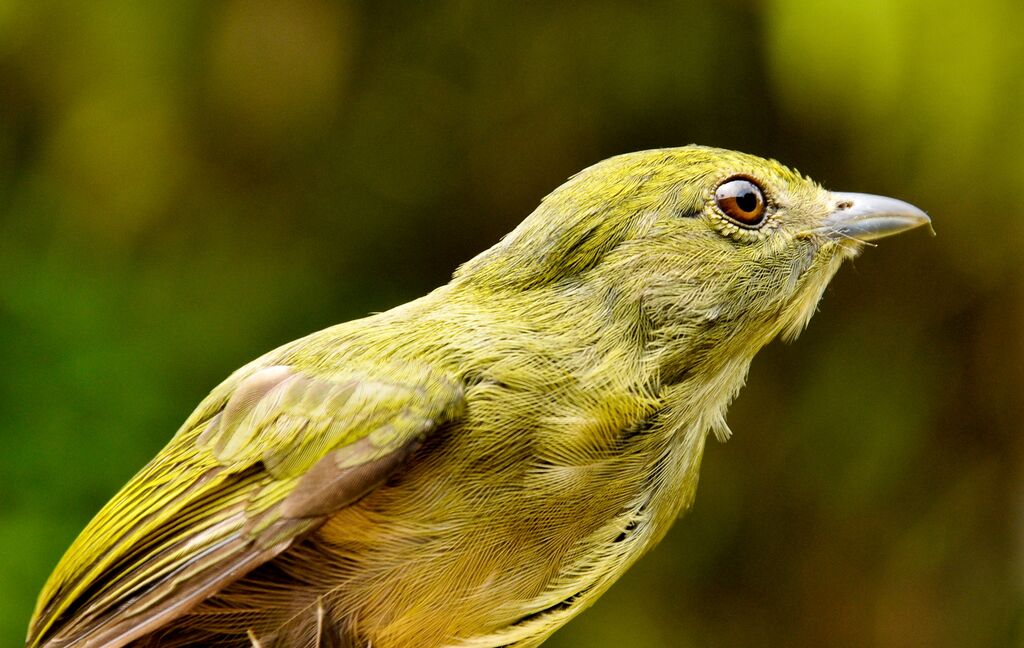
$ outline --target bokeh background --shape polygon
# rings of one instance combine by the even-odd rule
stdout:
[[[37,590],[73,536],[128,477],[159,449],[202,396],[233,369],[266,350],[315,329],[404,302],[445,281],[457,264],[498,240],[568,175],[613,153],[698,142],[777,157],[833,188],[887,194],[913,202],[933,214],[937,238],[920,230],[883,242],[839,273],[808,332],[792,345],[772,344],[755,361],[748,385],[729,413],[734,439],[708,446],[697,503],[666,540],[592,608],[554,637],[552,647],[823,646],[1024,646],[1024,27],[1024,5],[1017,0],[766,0],[762,2],[404,3],[250,0],[175,3],[0,1],[0,645],[19,646]]]

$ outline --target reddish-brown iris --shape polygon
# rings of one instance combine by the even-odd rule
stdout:
[[[763,191],[753,182],[745,178],[734,178],[725,182],[718,187],[715,197],[716,204],[727,217],[743,227],[758,227],[764,222],[766,207]]]

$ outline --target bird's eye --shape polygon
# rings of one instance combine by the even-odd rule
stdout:
[[[725,182],[718,187],[715,197],[716,204],[727,217],[738,224],[745,227],[759,227],[765,219],[765,201],[762,190],[751,181],[743,178],[735,178]]]

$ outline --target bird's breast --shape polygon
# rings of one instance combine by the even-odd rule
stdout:
[[[446,645],[458,639],[476,638],[469,645],[511,645],[544,637],[592,601],[663,534],[676,512],[681,494],[669,481],[679,476],[681,458],[670,433],[657,423],[657,409],[625,398],[558,402],[550,395],[532,398],[502,385],[472,393],[465,420],[436,433],[413,458],[407,471],[357,504],[334,515],[318,534],[318,543],[336,568],[333,606],[359,628],[360,639],[376,645]]]

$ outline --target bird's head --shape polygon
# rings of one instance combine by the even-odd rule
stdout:
[[[578,173],[544,199],[540,206],[500,243],[463,266],[455,278],[500,291],[563,286],[567,294],[601,288],[640,305],[654,328],[676,337],[702,337],[705,344],[723,341],[723,336],[755,332],[761,345],[778,333],[794,337],[809,320],[822,293],[843,260],[855,256],[867,242],[930,222],[924,212],[904,202],[872,195],[830,192],[806,177],[774,161],[722,149],[690,146],[630,153],[608,159]]]

